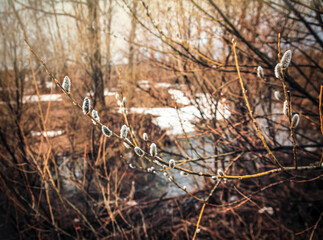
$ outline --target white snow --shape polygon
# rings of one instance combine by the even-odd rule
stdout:
[[[107,89],[105,89],[104,92],[104,96],[111,96],[116,95],[116,92],[111,92]]]
[[[116,94],[116,92],[110,91],[108,90],[110,89],[104,89],[104,96],[112,96]],[[86,94],[92,96],[94,95],[94,91],[91,91]]]
[[[150,86],[150,85],[148,80],[142,80],[138,81],[139,86],[142,88],[148,89]]]
[[[45,87],[50,89],[52,85],[52,82],[50,81],[46,81],[45,83]],[[55,85],[57,84],[53,83],[53,87],[57,86]]]
[[[172,86],[172,84],[165,82],[161,82],[154,84],[154,87],[157,88],[168,88]]]
[[[43,132],[45,131],[41,132],[37,132],[33,131],[31,132],[32,136],[41,136],[41,134],[44,138],[46,136],[46,132],[48,137],[53,137],[62,135],[64,132],[63,130],[59,130],[57,131],[51,131]]]
[[[62,101],[62,94],[43,94],[41,95],[40,96],[40,100],[41,102],[52,101]],[[23,103],[29,103],[38,102],[38,98],[37,95],[28,95],[23,97]]]
[[[177,109],[180,117],[179,120],[178,115],[176,109],[168,107],[162,108],[131,108],[130,112],[134,113],[143,114],[150,114],[154,116],[153,123],[157,125],[162,129],[167,130],[167,133],[173,135],[178,135],[183,134],[182,125],[181,127],[180,120],[181,119],[185,132],[189,133],[195,131],[193,122],[198,120],[202,118],[201,112],[199,110],[197,105],[191,105],[188,97],[184,95],[184,93],[179,90],[173,89],[169,89],[168,93],[169,92],[178,103],[185,105],[184,107]],[[211,119],[216,111],[216,119],[219,120],[230,117],[231,113],[228,108],[225,104],[225,99],[218,103],[218,109],[219,110],[215,111],[216,106],[214,105],[217,103],[208,103],[206,95],[198,94],[196,97],[196,101],[197,101],[203,114],[204,118]]]
[[[186,97],[182,91],[175,89],[169,89],[168,92],[177,103],[181,104],[186,105],[190,104],[190,100]]]
[[[153,119],[153,123],[160,127],[162,129],[166,129],[169,134],[173,134],[176,135],[181,134],[183,133],[177,114],[176,109],[172,108],[132,108],[131,107],[130,112],[141,114],[150,114],[156,117]],[[183,124],[183,126],[186,132],[190,132],[194,131],[194,126],[193,124],[189,122],[195,118],[194,116],[186,112],[181,109],[179,109],[179,113],[181,117]]]

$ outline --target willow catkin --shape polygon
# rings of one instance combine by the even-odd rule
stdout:
[[[100,122],[100,119],[98,114],[96,110],[93,109],[92,112],[92,116],[96,121]],[[92,119],[93,124],[96,125],[97,123]]]
[[[288,116],[288,103],[286,99],[283,104],[283,114],[286,116]]]
[[[280,78],[281,76],[281,67],[282,67],[281,63],[279,63],[275,66],[274,73],[275,71],[275,76],[276,78]]]
[[[288,102],[289,101],[285,100],[283,106],[283,114],[288,117]],[[290,102],[290,112],[292,115],[292,107]]]
[[[187,176],[189,174],[186,172],[182,171],[179,173],[183,176]]]
[[[122,102],[119,100],[117,100],[117,104],[121,109],[122,106]]]
[[[155,168],[153,167],[149,168],[147,168],[147,172],[153,172]]]
[[[123,138],[127,138],[128,130],[128,129],[127,125],[123,125],[121,128],[120,133],[120,137]]]
[[[281,93],[279,91],[275,91],[274,94],[274,95],[277,101],[278,99],[279,101],[283,98],[281,98]]]
[[[67,76],[65,76],[62,84],[62,88],[68,93],[70,93],[71,81],[69,77]]]
[[[91,108],[90,99],[87,97],[85,97],[83,103],[82,109],[84,114],[88,114],[90,112]]]
[[[104,125],[102,127],[102,133],[107,137],[111,137],[112,133],[112,132],[109,128]]]
[[[155,157],[157,154],[157,147],[155,143],[152,143],[150,147],[150,153],[152,157]]]
[[[127,142],[123,142],[123,145],[127,148],[131,148],[131,147]],[[131,141],[127,138],[125,138],[126,140],[130,142]]]
[[[144,156],[144,152],[141,148],[137,147],[135,147],[134,150],[137,155],[141,157]]]
[[[134,168],[136,168],[131,164],[133,163],[129,163],[129,167],[133,169]]]
[[[143,140],[146,141],[148,140],[148,134],[147,133],[143,133]]]
[[[218,169],[217,174],[218,176],[223,177],[224,176],[224,172],[220,169]]]
[[[260,78],[264,78],[264,72],[262,67],[260,66],[258,66],[257,71],[257,76]]]
[[[295,128],[299,125],[300,118],[299,114],[294,114],[291,120],[291,125],[294,129]]]
[[[287,50],[284,54],[281,60],[281,65],[285,70],[288,67],[291,61],[292,57],[292,52],[291,50]]]
[[[169,162],[169,166],[170,168],[174,168],[175,166],[175,160],[173,159],[172,158]]]

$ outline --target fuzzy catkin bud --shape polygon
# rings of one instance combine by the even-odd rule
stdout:
[[[224,176],[224,172],[220,169],[218,169],[217,174],[219,176],[223,177]]]
[[[155,157],[157,154],[157,147],[155,143],[152,143],[150,147],[150,153],[152,157]]]
[[[172,158],[169,162],[169,166],[170,168],[174,168],[175,166],[175,160],[173,159]]]
[[[91,109],[91,105],[90,100],[88,97],[85,97],[84,99],[82,108],[83,112],[85,115],[89,113]]]
[[[188,174],[186,172],[182,171],[179,173],[183,176],[187,176]]]
[[[92,117],[99,122],[100,122],[100,119],[98,114],[96,110],[93,109],[92,112]],[[97,123],[92,119],[93,124],[96,125]]]
[[[148,136],[147,133],[143,133],[143,140],[146,141],[148,140]]]
[[[68,93],[70,93],[71,82],[69,77],[67,76],[65,76],[65,77],[62,84],[63,89]]]
[[[152,167],[151,168],[147,168],[147,171],[150,172],[154,172],[154,169],[156,168]]]
[[[282,67],[281,63],[278,63],[275,67],[274,71],[275,73],[276,78],[280,78],[281,76],[281,67]]]
[[[292,52],[291,50],[287,50],[284,54],[281,60],[281,65],[285,70],[288,67],[291,61],[292,57]]]
[[[116,98],[116,100],[120,100],[119,94],[117,92],[115,96]]]
[[[104,125],[102,127],[102,133],[107,137],[111,137],[112,133],[110,129]]]
[[[123,97],[122,104],[123,102],[123,106],[125,106],[126,102],[126,97]]]
[[[128,127],[125,125],[123,125],[120,131],[120,137],[122,138],[126,138],[128,133]]]
[[[288,104],[287,100],[285,100],[283,106],[283,113],[286,117],[288,114]]]
[[[288,116],[288,104],[287,100],[284,101],[283,110],[283,114],[286,116]],[[290,112],[292,115],[292,107],[290,103]]]
[[[296,128],[298,126],[300,119],[300,118],[299,114],[294,114],[294,115],[291,120],[291,124],[293,128]]]
[[[131,148],[131,147],[127,142],[123,142],[123,145],[127,148]],[[129,142],[131,141],[127,138],[124,139],[128,140]]]
[[[278,99],[280,102],[281,98],[281,93],[279,91],[275,91],[274,94],[274,95],[277,101]]]
[[[258,66],[257,71],[257,76],[260,78],[264,78],[264,72],[262,67],[260,66]]]
[[[144,156],[144,152],[141,148],[137,147],[135,147],[134,150],[136,154],[140,157]]]

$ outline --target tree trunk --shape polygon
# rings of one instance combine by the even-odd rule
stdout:
[[[130,34],[129,37],[129,57],[128,61],[129,67],[129,71],[132,81],[134,77],[134,54],[135,50],[134,47],[134,43],[136,28],[136,21],[135,17],[132,17]],[[133,2],[132,10],[135,15],[137,14],[137,6],[138,2],[139,1],[135,0]]]
[[[94,98],[93,105],[94,107],[97,101],[103,106],[105,106],[104,96],[104,92],[103,75],[101,68],[101,59],[100,38],[99,19],[100,19],[99,12],[99,0],[88,0],[87,3],[89,18],[89,28],[90,36],[89,41],[90,39],[90,63],[92,71],[92,81],[94,92]]]
[[[112,66],[111,59],[111,35],[112,17],[112,11],[113,7],[112,4],[112,0],[109,0],[108,14],[107,17],[107,25],[106,42],[106,46],[107,50],[106,55],[107,53],[106,59],[107,77],[108,81],[110,81],[111,75],[111,64]]]

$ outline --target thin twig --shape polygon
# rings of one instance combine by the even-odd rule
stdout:
[[[323,215],[323,211],[320,215],[319,219],[317,220],[316,224],[315,224],[310,236],[309,240],[312,240],[314,235],[314,233]]]
[[[319,110],[320,118],[321,132],[323,136],[323,121],[322,106],[322,99],[323,89],[323,85],[321,85],[319,99]]]
[[[236,64],[237,71],[238,75],[244,98],[245,101],[248,109],[249,110],[249,114],[255,127],[264,146],[268,152],[272,157],[279,167],[283,170],[284,170],[284,168],[279,162],[275,156],[270,149],[265,140],[260,130],[258,125],[253,116],[253,113],[248,100],[244,86],[244,84],[242,80],[239,66],[237,57],[236,48],[236,44],[233,39],[232,41],[233,47],[235,60]]]
[[[293,147],[293,150],[294,166],[296,170],[298,166],[297,157],[297,149],[296,138],[294,133],[294,129],[291,123],[292,116],[291,107],[290,93],[291,92],[287,91],[287,87],[285,82],[284,73],[285,68],[284,70],[281,66],[281,76],[279,77],[282,83],[285,99],[287,102],[287,110],[288,108],[287,116],[291,134]],[[281,63],[280,50],[280,32],[278,35],[278,55],[279,63]]]

